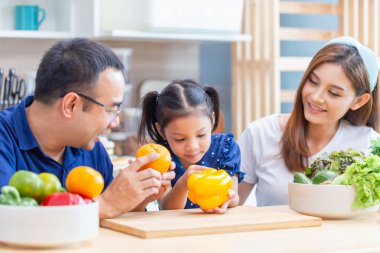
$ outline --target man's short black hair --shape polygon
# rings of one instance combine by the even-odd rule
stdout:
[[[46,53],[42,59],[38,69],[36,78],[35,99],[36,100],[46,104],[50,104],[57,99],[63,96],[69,92],[78,92],[91,94],[94,88],[94,83],[98,80],[99,74],[107,68],[114,68],[123,72],[124,67],[122,63],[111,49],[97,42],[88,39],[78,38],[60,41],[56,44]]]

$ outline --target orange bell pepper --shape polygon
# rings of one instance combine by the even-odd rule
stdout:
[[[204,210],[216,208],[228,200],[230,188],[232,187],[232,180],[228,173],[224,170],[218,170],[211,168],[206,170],[192,174],[188,179],[187,184],[189,192],[188,197],[192,202],[200,206]]]

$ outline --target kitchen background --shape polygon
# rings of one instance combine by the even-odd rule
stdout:
[[[222,25],[227,26],[234,26],[235,31],[224,31],[228,35],[220,39],[215,35],[220,35],[223,30],[207,31],[207,23],[204,28],[199,23],[193,24],[184,24],[189,26],[177,28],[176,32],[188,34],[191,39],[192,26],[198,26],[196,32],[217,41],[206,41],[196,36],[191,40],[185,39],[177,39],[171,29],[173,36],[166,39],[159,35],[151,38],[142,36],[135,38],[131,36],[107,36],[101,35],[102,29],[107,31],[121,28],[146,30],[146,22],[148,13],[152,13],[158,4],[174,4],[169,0],[145,0],[139,1],[127,0],[123,1],[117,0],[104,1],[100,0],[81,0],[82,4],[78,4],[74,1],[58,0],[2,0],[0,4],[0,67],[6,71],[12,67],[16,68],[17,73],[30,82],[35,73],[40,59],[44,52],[59,39],[74,36],[80,36],[93,37],[113,48],[126,48],[131,49],[127,64],[127,71],[128,83],[132,84],[130,100],[125,106],[137,106],[139,87],[145,80],[170,80],[178,78],[194,78],[202,83],[216,85],[222,96],[222,108],[225,119],[225,130],[231,131],[231,45],[233,41],[239,40],[239,36],[228,36],[235,32],[241,32],[236,29],[236,24],[209,24],[220,29]],[[46,10],[47,14],[38,31],[15,31],[15,5],[37,5]],[[324,28],[334,26],[337,30],[338,22],[337,17],[326,15],[322,18],[282,14],[280,18],[281,25],[290,26]],[[313,54],[322,46],[323,42],[299,42],[281,41],[281,56],[309,56]],[[297,86],[302,73],[289,72],[281,74],[283,89],[292,89]],[[207,0],[211,3],[207,6],[200,1],[194,1],[193,5],[201,8],[206,8],[213,4],[225,5],[223,12],[231,4],[241,5],[244,1],[237,1],[229,0],[219,1]],[[233,20],[241,20],[242,12],[240,8],[230,8],[229,12],[234,16]],[[292,103],[282,103],[281,111],[286,112],[291,111]],[[337,0],[308,0],[312,2],[337,3]],[[178,22],[173,19],[161,22]],[[192,10],[197,11],[196,7]],[[206,9],[205,13],[210,12]]]
[[[59,39],[73,36],[84,37],[91,37],[113,48],[130,49],[130,54],[126,62],[128,83],[133,85],[130,96],[131,100],[126,106],[136,106],[139,88],[143,81],[152,79],[168,81],[179,78],[192,78],[204,83],[217,85],[221,93],[224,102],[222,106],[226,117],[226,128],[231,130],[230,119],[230,96],[229,89],[231,81],[230,67],[230,43],[221,41],[207,42],[192,36],[188,29],[184,29],[190,39],[176,39],[176,33],[172,31],[168,38],[153,34],[152,38],[139,37],[135,39],[128,36],[108,36],[100,35],[104,29],[112,30],[116,28],[131,29],[141,28],[142,21],[134,18],[143,12],[142,8],[149,3],[157,2],[157,4],[171,1],[134,1],[130,0],[126,1],[115,0],[107,1],[97,0],[93,1],[83,0],[80,5],[77,1],[55,0],[48,1],[40,0],[1,0],[0,5],[0,66],[7,72],[9,68],[15,68],[18,74],[23,77],[28,78],[34,75],[43,53]],[[46,10],[47,14],[38,31],[15,31],[15,5],[37,5]],[[214,40],[208,31],[201,31],[201,36],[208,36]],[[227,36],[221,40],[234,40]],[[98,11],[98,7],[104,11]],[[122,20],[127,19],[130,23]],[[241,11],[238,15],[242,15]]]
[[[18,75],[26,80],[31,85],[40,60],[45,51],[60,39],[72,37],[90,37],[119,50],[119,54],[122,58],[124,49],[124,60],[127,70],[126,75],[128,83],[126,107],[137,107],[141,85],[148,80],[157,80],[166,82],[175,79],[192,78],[204,84],[215,85],[220,92],[224,117],[225,131],[232,131],[231,120],[235,116],[231,114],[231,45],[237,41],[247,41],[256,39],[241,34],[242,7],[245,0],[142,0],[138,1],[128,0],[2,0],[0,4],[0,68],[7,74],[9,68],[15,68]],[[25,31],[15,30],[15,5],[37,5],[45,10],[47,14],[38,31]],[[281,26],[308,27],[338,29],[338,18],[333,15],[314,16],[281,14],[280,19]],[[323,45],[323,41],[303,42],[281,41],[280,48],[281,56],[311,56]],[[281,74],[281,89],[296,89],[303,72],[287,72]],[[126,109],[125,122],[135,119],[138,112],[134,109]],[[119,131],[124,132],[135,131],[136,124],[124,124]],[[289,112],[292,108],[292,103],[281,103],[281,112]],[[339,0],[302,0],[308,2],[335,3]],[[116,144],[125,139],[126,135],[114,136]],[[196,23],[182,18],[180,15],[201,20]],[[129,148],[121,147],[117,153],[128,154]],[[148,27],[147,23],[156,21],[156,26]],[[158,15],[158,9],[167,16]],[[180,13],[176,17],[174,7]]]

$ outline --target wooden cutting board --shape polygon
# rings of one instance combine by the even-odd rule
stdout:
[[[320,226],[322,223],[322,219],[315,217],[307,216],[296,213],[290,210],[288,206],[274,207],[261,207],[239,206],[228,210],[225,214],[205,214],[199,209],[173,210],[149,212],[128,213],[117,218],[101,220],[100,225],[103,227],[144,238],[153,238],[195,235],[240,232],[259,230],[265,230]]]

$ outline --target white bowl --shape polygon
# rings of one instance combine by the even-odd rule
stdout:
[[[359,215],[365,213],[377,211],[379,210],[379,204],[375,206],[364,209],[356,209],[352,208],[356,193],[354,186],[336,185],[322,185],[302,184],[290,182],[288,184],[289,204],[290,208],[300,213],[313,216],[330,219],[342,219],[351,218]]]
[[[28,207],[0,205],[0,241],[7,244],[26,247],[53,247],[66,246],[74,244],[96,237],[99,231],[99,206],[97,201],[89,204],[66,206],[48,206]]]

